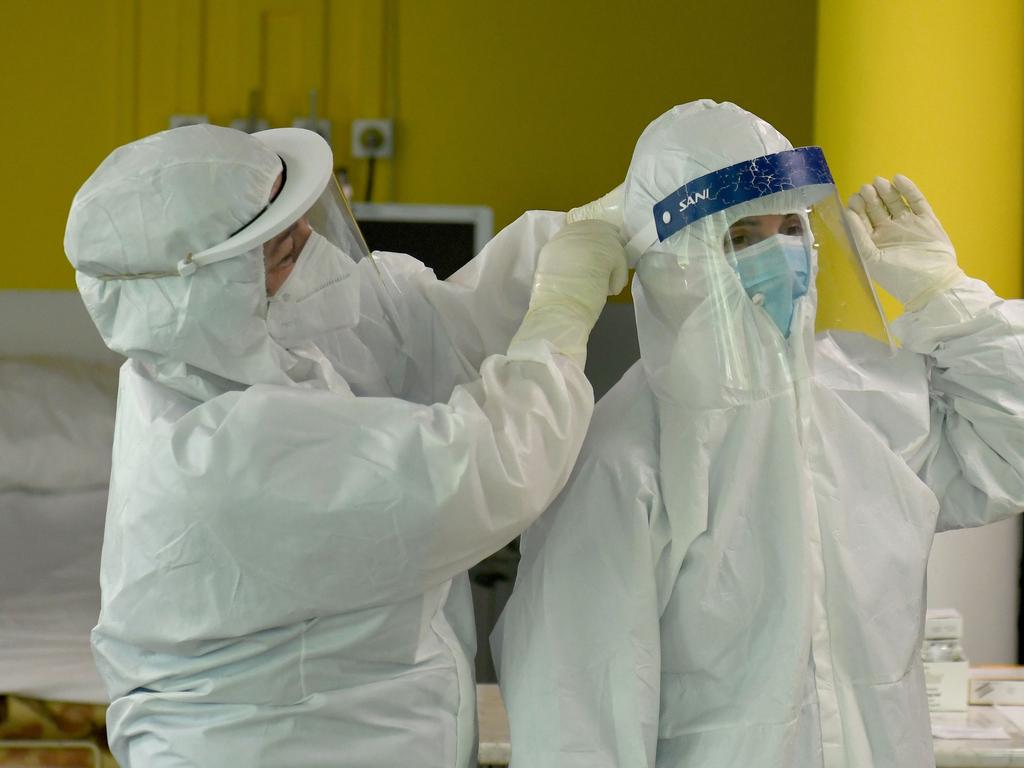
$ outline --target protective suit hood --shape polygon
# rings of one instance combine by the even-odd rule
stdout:
[[[202,267],[187,276],[177,273],[182,260],[225,242],[269,212],[272,186],[284,167],[271,131],[262,138],[214,125],[195,125],[166,131],[118,148],[101,164],[74,197],[65,236],[65,250],[77,273],[77,283],[85,305],[109,348],[143,363],[156,380],[202,401],[222,392],[259,383],[276,384],[323,379],[322,368],[296,356],[274,341],[267,330],[265,276],[261,243],[234,257]],[[302,185],[298,165],[293,163],[284,185]]]
[[[786,205],[802,208],[800,201],[785,193],[751,201],[705,219],[700,226],[688,226],[667,241],[660,242],[652,212],[656,205],[686,184],[709,173],[768,154],[793,149],[789,141],[766,122],[732,104],[703,100],[674,107],[651,123],[638,140],[625,184],[624,227],[630,258],[636,269],[633,291],[642,361],[649,383],[660,400],[674,402],[683,397],[699,408],[720,407],[750,394],[729,392],[722,375],[733,368],[721,353],[730,354],[710,326],[721,323],[707,315],[712,311],[729,314],[728,332],[745,357],[779,354],[783,341],[756,319],[738,277],[719,245],[731,222],[742,216],[776,212]],[[696,349],[679,335],[684,324],[700,308],[703,315],[695,318],[694,342],[716,345],[714,352]],[[740,367],[754,367],[769,378],[786,378],[776,365],[758,366],[743,360]],[[693,367],[694,358],[716,355],[718,366],[705,359],[700,370]],[[742,389],[781,384],[777,382],[740,382]]]
[[[636,268],[634,295],[642,360],[651,388],[661,401],[700,411],[734,407],[793,390],[791,385],[813,373],[815,333],[849,331],[868,335],[887,345],[891,338],[862,261],[845,225],[835,185],[820,147],[795,148],[766,122],[734,105],[702,101],[674,108],[651,124],[638,141],[625,186],[624,227]]]
[[[626,177],[624,197],[624,231],[631,267],[658,241],[651,214],[654,205],[688,182],[708,173],[742,161],[790,149],[793,145],[767,122],[731,103],[703,99],[674,107],[650,123],[638,139]]]

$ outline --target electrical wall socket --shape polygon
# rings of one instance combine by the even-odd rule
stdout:
[[[169,124],[171,129],[189,125],[204,124],[209,122],[207,114],[175,114],[170,117]]]
[[[254,133],[270,129],[269,123],[265,118],[257,117],[250,117],[246,118],[239,118],[235,119],[230,122],[230,127],[237,130],[248,133]]]
[[[352,157],[357,158],[391,158],[394,152],[393,121],[389,119],[358,119],[352,121]]]

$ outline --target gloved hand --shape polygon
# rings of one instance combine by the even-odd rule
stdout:
[[[581,367],[585,364],[587,339],[608,297],[619,293],[625,286],[628,273],[622,240],[617,228],[608,222],[599,220],[583,220],[568,224],[547,242],[540,252],[528,311],[510,346],[510,354],[517,345],[537,339],[547,339],[562,353],[578,362]]]
[[[624,181],[612,190],[601,197],[587,204],[573,208],[566,215],[566,223],[574,223],[579,221],[595,219],[605,221],[612,224],[621,231],[623,224],[624,190]]]
[[[851,197],[846,215],[851,230],[871,277],[904,305],[908,312],[924,307],[929,299],[963,279],[965,275],[958,266],[953,246],[924,196],[913,182],[905,176],[896,175],[891,182],[878,176],[872,185],[865,185]]]

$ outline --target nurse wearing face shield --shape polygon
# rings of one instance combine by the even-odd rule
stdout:
[[[615,228],[603,222],[531,218],[503,233],[458,282],[442,286],[410,256],[368,253],[332,175],[331,148],[312,131],[280,129],[249,135],[217,126],[192,126],[151,136],[115,150],[83,185],[72,204],[65,241],[83,300],[107,345],[129,358],[122,368],[101,574],[102,608],[91,641],[111,699],[107,722],[113,752],[121,766],[393,766],[410,760],[421,766],[465,768],[476,763],[474,632],[467,568],[510,541],[543,510],[566,480],[589,422],[594,399],[582,369],[586,339],[606,298],[625,283],[624,251]],[[507,304],[483,309],[497,292]],[[519,256],[550,237],[538,255]]]
[[[921,652],[927,559],[935,531],[999,521],[1024,510],[1024,303],[1004,300],[957,268],[953,247],[920,192],[906,178],[874,181],[844,211],[820,148],[796,148],[764,121],[732,104],[701,101],[676,107],[653,122],[638,141],[625,186],[624,230],[637,271],[633,286],[641,359],[601,401],[571,481],[548,511],[524,535],[516,589],[492,638],[511,724],[513,765],[534,768],[594,765],[802,768],[901,768],[934,764]],[[904,303],[905,313],[889,329],[876,298],[872,278]]]

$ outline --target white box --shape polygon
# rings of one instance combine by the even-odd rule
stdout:
[[[963,618],[956,609],[930,609],[926,613],[924,640],[947,639],[960,639],[963,635]]]
[[[953,662],[923,662],[925,676],[927,697],[930,711],[966,711],[968,707],[968,661],[957,661]]]
[[[989,667],[980,667],[970,670],[969,693],[969,703],[979,705],[989,705],[1024,706],[1024,667],[1010,666],[993,666]]]

